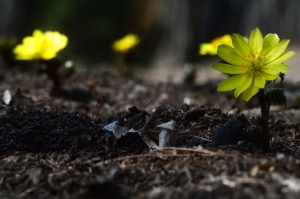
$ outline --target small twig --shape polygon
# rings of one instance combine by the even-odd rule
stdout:
[[[284,144],[283,145],[284,147],[291,151],[292,151],[296,150]]]
[[[186,160],[182,161],[172,161],[174,162],[168,161],[163,161],[157,162],[158,161],[147,162],[142,162],[127,164],[126,163],[126,167],[135,167],[148,166],[152,164],[159,165],[177,165],[181,164],[185,165],[189,165],[202,164],[202,165],[207,163],[207,160]],[[225,161],[227,162],[223,164],[228,164],[228,161]],[[121,165],[121,167],[124,167],[125,165]]]
[[[142,110],[144,110],[149,103],[154,99],[152,98],[150,99],[149,99],[141,109]]]
[[[244,155],[240,154],[229,154],[221,152],[214,152],[200,148],[199,147],[194,149],[192,148],[186,148],[170,147],[166,147],[162,148],[165,150],[169,150],[186,151],[196,152],[208,154],[211,156],[216,156],[233,157],[244,157]]]
[[[155,119],[156,119],[156,118],[159,114],[160,116],[163,111],[163,108],[162,107],[158,107],[156,110],[147,121],[146,123],[139,132],[140,132],[142,135],[147,127],[148,127],[149,123]]]
[[[99,119],[100,112],[102,105],[102,99],[100,100],[98,100],[96,105],[93,106],[92,113],[92,117],[97,120],[98,119]]]
[[[187,148],[169,147],[165,147],[162,149],[166,150],[170,150],[185,151],[202,153],[201,156],[214,156],[233,157],[244,157],[244,155],[240,154],[229,154],[221,152],[213,152],[208,150],[197,148],[195,149],[191,148]],[[111,161],[120,161],[124,160],[141,158],[150,157],[188,157],[199,156],[199,154],[196,155],[195,153],[191,154],[176,154],[170,153],[172,154],[156,153],[152,153],[148,154],[142,154],[127,156],[116,158]]]
[[[200,139],[201,139],[205,141],[212,142],[212,140],[208,139],[198,136],[193,136]]]

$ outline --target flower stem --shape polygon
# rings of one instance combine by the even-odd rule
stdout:
[[[261,125],[260,123],[262,129],[261,140],[261,145],[262,149],[266,152],[269,152],[270,150],[270,134],[269,119],[269,109],[266,100],[265,96],[264,89],[260,89],[257,95],[261,106],[261,116],[263,120],[262,119]]]
[[[53,82],[53,85],[55,89],[60,89],[60,79],[58,74],[57,71],[61,64],[60,60],[57,58],[52,58],[54,59],[46,60],[40,60],[40,63],[45,65],[46,66],[43,72],[47,74],[48,78]]]

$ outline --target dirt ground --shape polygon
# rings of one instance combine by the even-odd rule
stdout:
[[[270,153],[265,153],[260,149],[256,139],[241,140],[235,144],[217,146],[214,140],[213,133],[219,126],[236,118],[244,124],[242,132],[251,135],[259,132],[257,116],[259,116],[258,101],[255,97],[249,103],[233,98],[232,93],[216,93],[216,86],[218,82],[214,80],[193,84],[175,83],[168,80],[161,82],[148,78],[127,78],[107,71],[97,72],[80,72],[62,80],[62,90],[52,89],[52,83],[44,76],[38,76],[32,73],[23,73],[12,71],[3,73],[0,88],[1,97],[7,89],[13,97],[7,106],[3,101],[0,108],[0,198],[70,198],[141,199],[176,198],[180,199],[209,198],[300,198],[300,143],[298,86],[289,82],[282,83],[288,98],[287,107],[272,107],[270,123],[272,137]],[[176,141],[162,150],[151,146],[159,145],[161,129],[156,126],[173,121],[172,132]],[[119,129],[133,129],[138,132],[124,134],[118,138],[106,127],[116,121]],[[271,85],[281,86],[277,83]]]

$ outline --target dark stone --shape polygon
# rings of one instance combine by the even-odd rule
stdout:
[[[238,141],[245,140],[245,137],[242,131],[245,126],[245,124],[240,121],[236,119],[233,119],[220,126],[216,129],[215,129],[213,133],[214,139],[214,143],[219,146],[220,145],[233,145],[237,144]]]

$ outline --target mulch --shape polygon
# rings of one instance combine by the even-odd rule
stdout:
[[[4,72],[0,88],[2,95],[6,89],[11,92],[11,102],[7,105],[2,103],[0,110],[0,198],[124,198],[286,198],[300,198],[300,152],[299,109],[296,99],[290,99],[286,108],[271,112],[270,124],[272,136],[271,153],[265,153],[261,150],[256,136],[259,132],[258,119],[253,110],[259,105],[256,98],[247,103],[232,97],[232,93],[216,93],[217,82],[209,82],[204,85],[177,85],[170,83],[154,83],[150,81],[120,76],[110,72],[81,72],[62,80],[63,89],[59,90],[53,89],[50,81],[45,77],[30,73]],[[244,122],[243,133],[250,136],[232,145],[216,145],[213,133],[219,126],[234,119]],[[176,138],[175,145],[163,148],[151,148],[145,141],[145,137],[152,142],[158,144],[160,131],[157,126],[174,120],[176,124],[174,131]],[[104,127],[114,122],[127,129],[133,129],[138,132],[124,134],[119,138]]]

